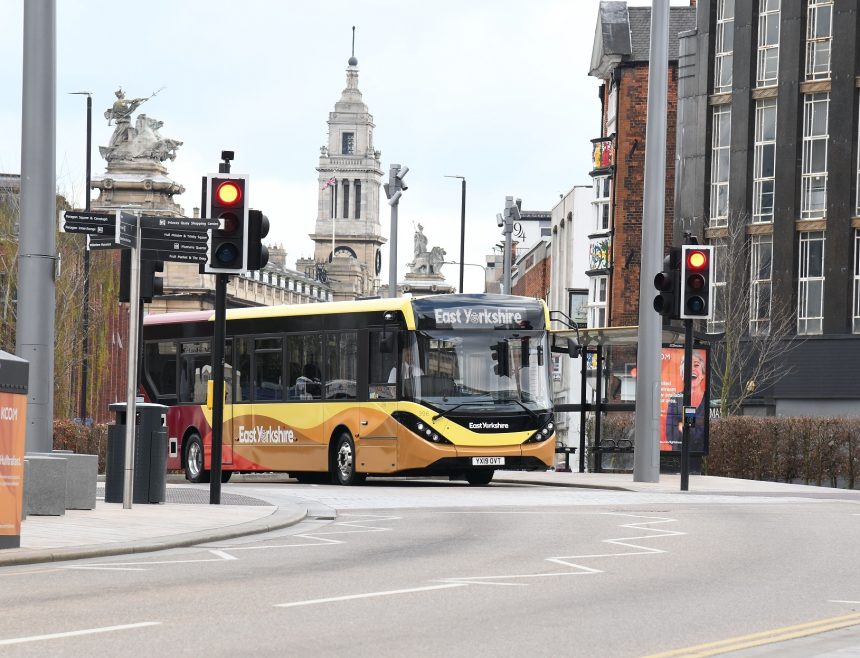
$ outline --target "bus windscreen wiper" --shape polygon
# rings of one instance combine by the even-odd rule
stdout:
[[[523,408],[526,412],[530,414],[535,421],[538,421],[539,419],[536,413],[532,410],[527,407],[521,400],[516,397],[510,397],[506,398],[500,398],[499,401],[502,402],[514,402]]]
[[[451,413],[458,408],[463,406],[478,405],[485,405],[486,403],[492,401],[464,401],[466,402],[459,403],[448,409],[442,410],[436,415],[432,417],[433,422],[434,421],[441,417],[447,417],[447,415]]]

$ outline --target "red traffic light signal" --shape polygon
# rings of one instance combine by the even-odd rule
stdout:
[[[222,173],[205,176],[205,192],[204,200],[207,205],[206,213],[209,218],[217,219],[221,225],[211,231],[204,271],[208,273],[238,273],[247,271],[247,263],[246,246],[248,238],[248,221],[247,176]]]
[[[682,247],[683,253],[683,270],[681,274],[681,298],[680,319],[710,319],[713,315],[713,310],[711,302],[711,291],[713,276],[713,246],[686,245]]]
[[[219,203],[228,206],[237,204],[242,199],[242,188],[234,181],[228,180],[218,184],[216,191],[216,197]]]

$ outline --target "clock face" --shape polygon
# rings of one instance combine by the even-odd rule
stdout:
[[[382,260],[381,251],[377,248],[375,259],[375,267],[376,275],[380,274],[382,266]]]

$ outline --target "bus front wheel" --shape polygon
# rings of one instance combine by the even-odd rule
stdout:
[[[337,437],[331,466],[332,476],[332,483],[347,486],[361,484],[365,481],[365,475],[356,472],[356,455],[354,442],[349,433],[344,432]]]
[[[485,486],[489,484],[494,475],[494,470],[490,469],[491,470],[481,470],[471,471],[466,474],[466,479],[471,486]]]
[[[203,446],[201,438],[198,434],[191,434],[186,441],[185,456],[185,475],[186,479],[193,483],[207,483],[210,479],[210,472],[204,469],[204,455]]]

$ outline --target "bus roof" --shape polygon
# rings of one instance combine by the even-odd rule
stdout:
[[[547,318],[545,326],[549,326],[548,310],[542,300],[532,298],[477,294],[468,294],[462,295],[452,294],[450,295],[433,295],[417,297],[383,298],[350,301],[251,307],[227,309],[226,314],[227,320],[258,319],[297,316],[338,314],[391,311],[401,312],[409,329],[417,328],[415,310],[412,303],[421,300],[421,306],[431,305],[435,302],[446,306],[460,302],[478,306],[485,304],[493,306],[514,301],[519,305],[532,307]],[[213,321],[215,316],[214,310],[202,310],[147,315],[144,319],[144,325],[156,325]]]

